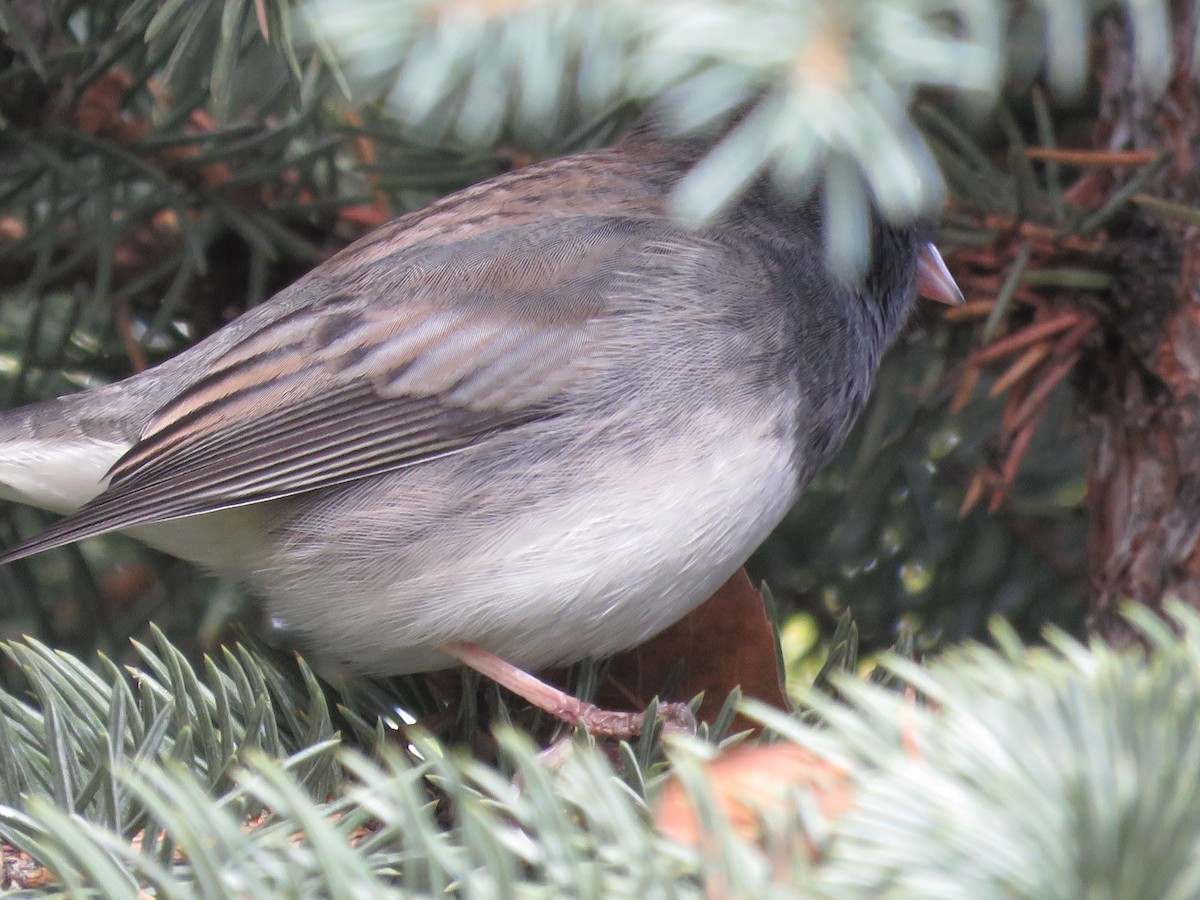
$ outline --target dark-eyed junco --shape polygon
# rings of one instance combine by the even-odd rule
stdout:
[[[0,419],[0,489],[7,498],[71,515],[0,557],[0,563],[115,529],[249,583],[274,617],[301,634],[314,653],[368,674],[442,669],[461,659],[486,671],[500,659],[528,670],[613,653],[644,641],[702,602],[735,571],[795,502],[801,489],[838,448],[866,399],[880,357],[908,315],[920,279],[935,298],[952,302],[958,292],[921,228],[874,224],[872,266],[860,283],[843,283],[826,268],[820,201],[789,205],[761,183],[710,228],[689,234],[668,217],[667,194],[704,148],[703,142],[666,140],[644,125],[612,148],[538,163],[460,192],[384,226],[177,358],[114,385],[9,412]]]

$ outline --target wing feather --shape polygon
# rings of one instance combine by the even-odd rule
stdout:
[[[391,261],[373,253],[366,272],[347,272],[344,260],[335,268],[343,293],[321,290],[322,266],[309,276],[315,300],[262,325],[216,359],[153,417],[136,443],[113,466],[108,487],[99,496],[40,535],[0,556],[1,563],[100,533],[286,497],[388,472],[468,449],[493,434],[557,414],[556,399],[576,376],[578,358],[588,353],[587,325],[608,310],[613,284],[627,273],[632,256],[668,228],[656,219],[581,217],[483,233],[451,254],[441,245],[426,253],[410,246]]]

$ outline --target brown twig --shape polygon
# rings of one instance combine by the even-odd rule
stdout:
[[[985,318],[994,306],[994,299],[971,301],[956,307],[947,307],[943,314],[944,319],[951,321],[969,321],[981,318]]]
[[[1061,340],[1054,347],[1052,353],[1053,358],[1062,359],[1072,354],[1078,349],[1085,339],[1097,329],[1098,323],[1094,318],[1087,316],[1080,320],[1079,324],[1065,334]]]
[[[958,512],[958,519],[964,519],[982,498],[988,481],[988,473],[984,470],[980,470],[974,476],[968,486]]]
[[[975,365],[986,365],[1041,341],[1060,332],[1065,331],[1077,325],[1081,320],[1080,313],[1068,312],[1033,324],[1015,333],[996,341],[972,355],[971,363]]]
[[[1015,482],[1016,475],[1031,443],[1032,438],[1036,431],[1037,422],[1029,422],[1016,435],[1011,443],[999,477],[999,482],[996,486],[989,502],[988,509],[989,514],[993,514],[998,511]]]
[[[1036,430],[1036,422],[1030,422],[1019,431],[1010,445],[1009,452],[1001,470],[1001,483],[1005,491],[1015,483],[1016,475],[1023,459],[1027,452],[1033,436]]]
[[[1050,353],[1050,349],[1045,343],[1032,346],[1010,366],[993,384],[987,393],[990,398],[997,398],[1038,366]]]
[[[258,27],[264,40],[270,42],[270,35],[267,14],[265,6],[265,0],[255,0],[254,4]]]
[[[981,370],[975,366],[967,366],[957,386],[950,405],[950,413],[956,414],[962,411],[966,406],[979,379]]]
[[[1049,367],[1045,376],[1032,388],[1013,413],[1007,431],[1016,431],[1029,424],[1056,385],[1064,379],[1074,368],[1080,357],[1079,352],[1072,355],[1053,366]]]
[[[115,303],[114,309],[117,329],[134,372],[138,373],[148,369],[148,361],[144,350],[133,335],[133,316],[128,300],[122,299]]]
[[[1086,167],[1098,166],[1103,167],[1128,167],[1143,166],[1153,162],[1161,156],[1162,151],[1149,149],[1139,150],[1117,151],[1059,148],[1051,147],[1028,147],[1025,155],[1034,160]]]
[[[1015,430],[1014,426],[1017,410],[1026,395],[1026,385],[1022,384],[1015,387],[1008,394],[1008,398],[1001,416],[1000,432],[1006,434]]]

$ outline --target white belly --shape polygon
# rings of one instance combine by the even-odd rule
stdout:
[[[488,539],[456,561],[431,559],[425,571],[400,572],[392,579],[371,586],[358,576],[358,590],[331,582],[267,586],[273,612],[287,625],[305,632],[316,648],[355,668],[375,673],[422,671],[454,664],[436,648],[450,639],[477,643],[515,664],[534,669],[627,649],[662,630],[712,594],[766,537],[795,501],[796,481],[789,454],[775,435],[730,434],[725,441],[708,442],[709,453],[696,456],[696,441],[684,438],[645,457],[610,465],[608,483],[594,484],[567,499],[558,494],[496,526]]]

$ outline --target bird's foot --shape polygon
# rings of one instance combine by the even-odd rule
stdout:
[[[645,714],[602,709],[594,704],[580,699],[552,686],[484,649],[466,642],[452,642],[442,648],[447,654],[567,724],[582,725],[591,735],[604,738],[625,739],[641,733],[645,724]],[[670,703],[659,706],[658,717],[664,719],[664,731],[695,734],[696,720],[689,707],[681,703]]]
[[[571,698],[577,705],[562,711],[548,710],[557,717],[568,724],[580,724],[593,736],[622,740],[642,733],[645,725],[645,714],[602,709],[593,704]],[[662,719],[664,732],[695,734],[697,725],[695,717],[688,705],[681,703],[668,703],[658,707],[656,719]]]

